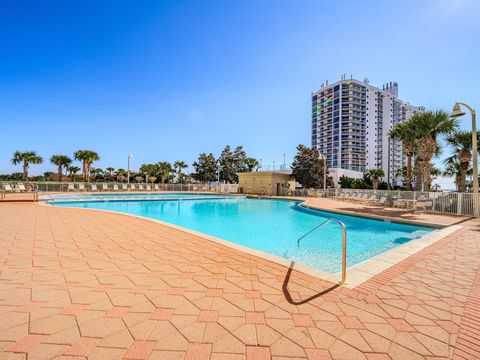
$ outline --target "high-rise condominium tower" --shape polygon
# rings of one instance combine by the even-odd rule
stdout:
[[[367,79],[360,81],[342,76],[342,80],[332,84],[323,84],[319,90],[312,93],[312,147],[318,149],[320,153],[326,156],[331,175],[336,183],[342,175],[357,178],[361,178],[366,169],[381,168],[386,174],[385,181],[390,174],[391,186],[402,186],[400,174],[404,161],[402,144],[396,141],[389,141],[388,133],[394,125],[404,121],[418,112],[425,111],[424,107],[411,105],[398,98],[398,84],[391,82],[385,85],[381,89],[370,85]]]

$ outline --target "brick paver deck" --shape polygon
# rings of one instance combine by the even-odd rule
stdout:
[[[480,224],[466,221],[463,229],[425,249],[352,290],[345,289],[286,268],[156,223],[127,216],[101,212],[26,204],[0,204],[0,359],[216,359],[413,359],[480,358],[480,328],[478,324],[480,291]]]

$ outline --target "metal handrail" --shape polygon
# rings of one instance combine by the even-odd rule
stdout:
[[[342,270],[341,283],[344,284],[346,283],[346,263],[347,241],[347,234],[345,225],[343,222],[333,218],[329,218],[323,222],[306,233],[300,237],[297,241],[297,249],[300,245],[300,241],[307,236],[315,231],[319,229],[331,221],[336,223],[340,225],[342,230]]]

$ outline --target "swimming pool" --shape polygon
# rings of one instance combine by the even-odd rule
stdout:
[[[289,259],[332,273],[340,272],[341,264],[342,235],[338,224],[332,222],[302,239],[301,245],[297,249],[297,239],[329,218],[334,218],[343,222],[347,228],[348,238],[347,265],[352,266],[436,230],[431,228],[388,222],[309,209],[301,206],[299,201],[258,199],[236,196],[193,194],[130,194],[88,195],[67,195],[50,197],[50,205],[109,210],[152,218],[194,230],[277,256]],[[141,196],[151,197],[142,201]]]

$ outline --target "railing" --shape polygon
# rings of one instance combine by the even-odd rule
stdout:
[[[342,200],[359,199],[363,195],[368,194],[367,199],[374,197],[378,200],[385,198],[384,205],[390,207],[395,205],[399,201],[405,200],[415,203],[414,208],[430,213],[464,216],[471,216],[480,217],[480,193],[436,192],[403,191],[397,190],[347,189],[337,188],[335,189],[327,189],[326,191],[317,189],[297,189],[285,195],[307,197],[324,197]],[[357,195],[355,199],[353,195]]]
[[[301,240],[303,239],[315,231],[318,230],[330,222],[334,222],[340,225],[342,230],[342,268],[341,283],[344,284],[346,283],[346,270],[347,248],[347,235],[346,228],[343,222],[333,218],[329,218],[323,222],[319,225],[315,227],[300,237],[297,241],[297,248],[299,248]]]
[[[177,192],[206,192],[229,193],[238,193],[238,184],[158,184],[136,183],[98,182],[87,183],[83,182],[18,182],[10,181],[8,182],[0,182],[0,200],[4,200],[27,199],[27,194],[33,194],[33,201],[38,201],[38,193],[61,192],[114,192],[137,191],[154,192],[158,191]],[[32,190],[24,189],[28,184]]]
[[[276,165],[263,165],[256,169],[257,172],[277,172],[290,173],[291,171],[291,164],[282,164],[278,165],[274,164]]]

